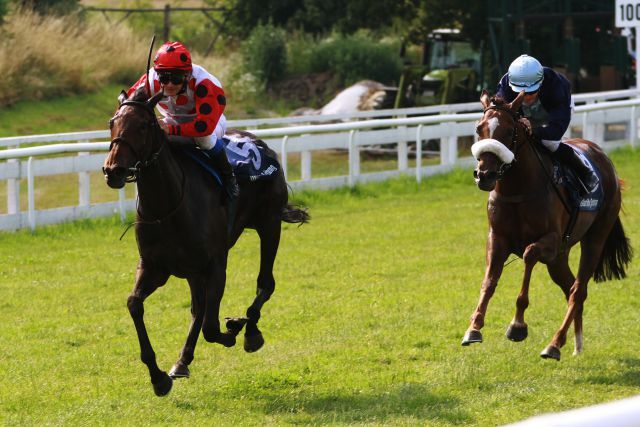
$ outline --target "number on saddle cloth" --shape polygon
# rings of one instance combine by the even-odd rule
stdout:
[[[263,148],[252,142],[250,137],[246,136],[232,136],[224,135],[223,142],[228,159],[238,180],[253,181],[261,179],[271,179],[275,177],[280,168],[278,161],[267,153]]]

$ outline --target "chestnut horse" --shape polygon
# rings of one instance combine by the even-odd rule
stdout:
[[[110,122],[111,144],[103,169],[107,183],[112,188],[122,188],[126,182],[137,182],[139,200],[135,228],[140,257],[137,268],[134,289],[128,298],[127,305],[134,322],[141,349],[141,360],[147,365],[155,393],[159,396],[169,394],[174,378],[187,377],[200,331],[206,341],[219,343],[228,347],[235,345],[236,336],[246,323],[244,347],[247,352],[257,351],[265,342],[257,325],[263,305],[274,292],[275,282],[272,271],[280,239],[281,221],[304,224],[310,218],[305,211],[288,204],[287,186],[281,170],[274,179],[241,183],[232,229],[228,230],[229,206],[222,188],[214,183],[214,179],[180,149],[170,145],[155,116],[154,107],[163,95],[159,94],[148,100],[143,92],[138,92],[129,100],[120,99],[121,105]],[[192,321],[179,359],[168,374],[159,368],[143,320],[144,300],[167,281],[171,275],[187,279],[190,288]],[[233,246],[245,228],[255,229],[260,239],[260,269],[257,281],[257,295],[247,311],[247,317],[227,320],[227,331],[220,332],[219,309],[225,286],[228,250]],[[253,141],[263,147],[270,156],[277,159],[277,155],[253,135]],[[227,134],[252,135],[246,132],[231,131]]]
[[[619,216],[621,205],[621,185],[613,165],[605,154],[595,143],[581,139],[572,139],[565,142],[578,148],[587,155],[600,171],[604,197],[599,211],[578,213],[568,238],[563,237],[571,217],[566,189],[553,186],[549,179],[552,162],[549,156],[540,154],[537,143],[529,136],[528,127],[517,115],[523,100],[522,93],[509,105],[499,98],[491,98],[485,90],[480,98],[485,113],[477,125],[478,140],[472,149],[478,162],[474,173],[477,185],[481,190],[490,191],[487,208],[489,224],[486,258],[487,265],[481,288],[479,301],[461,345],[482,342],[481,332],[489,301],[497,287],[505,262],[511,253],[523,258],[525,267],[521,290],[516,302],[516,313],[506,332],[507,338],[516,341],[523,341],[528,334],[524,314],[529,303],[528,290],[532,271],[537,262],[546,264],[550,277],[562,289],[568,302],[568,308],[562,324],[541,354],[543,358],[560,359],[560,350],[565,343],[569,326],[574,322],[575,338],[575,354],[579,354],[583,347],[582,317],[588,282],[593,276],[596,282],[626,277],[625,268],[632,258],[632,249],[624,232]],[[571,271],[568,261],[570,248],[580,241],[581,253],[577,277]]]

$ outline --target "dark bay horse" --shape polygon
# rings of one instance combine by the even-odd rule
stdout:
[[[499,98],[490,99],[485,90],[480,98],[485,113],[477,125],[478,142],[473,147],[478,163],[474,173],[479,189],[490,192],[487,209],[489,224],[486,258],[487,265],[481,289],[479,302],[462,341],[463,346],[482,341],[481,333],[488,304],[498,284],[505,262],[511,253],[523,258],[525,267],[521,290],[516,302],[516,314],[507,331],[507,337],[514,341],[523,341],[528,333],[524,313],[529,304],[528,291],[532,271],[537,262],[546,264],[550,277],[562,289],[568,302],[568,308],[562,324],[541,354],[543,358],[560,359],[560,349],[565,343],[568,330],[573,321],[575,331],[575,354],[580,354],[583,346],[582,323],[583,306],[586,299],[588,282],[593,276],[596,282],[626,277],[625,269],[632,257],[632,249],[624,232],[619,216],[621,205],[621,185],[611,161],[595,143],[581,139],[572,139],[565,142],[579,148],[595,163],[602,175],[600,184],[604,192],[604,199],[600,209],[594,212],[579,212],[569,239],[563,243],[563,236],[571,216],[566,207],[567,193],[564,188],[554,188],[549,178],[553,161],[535,150],[540,150],[529,136],[527,126],[517,115],[523,100],[522,93],[509,105]],[[568,261],[570,248],[579,242],[582,247],[577,278],[571,271]]]
[[[121,105],[110,122],[111,144],[103,169],[107,183],[112,188],[122,188],[126,182],[137,182],[139,198],[135,228],[140,257],[136,273],[134,289],[128,298],[127,305],[134,322],[141,349],[141,360],[147,365],[156,396],[166,395],[172,387],[172,378],[187,377],[200,331],[206,341],[219,343],[228,347],[235,345],[236,336],[246,323],[244,347],[247,352],[257,351],[265,342],[258,327],[262,306],[274,293],[275,283],[272,271],[279,243],[282,222],[305,223],[310,219],[306,211],[289,204],[287,187],[282,171],[273,179],[241,183],[232,230],[228,230],[229,205],[221,187],[215,184],[213,178],[181,150],[171,146],[156,119],[154,108],[163,93],[147,100],[143,92],[138,92],[129,100],[120,99]],[[167,281],[171,275],[187,279],[190,288],[192,321],[179,359],[168,374],[159,368],[143,320],[144,300]],[[257,280],[257,294],[245,317],[227,320],[227,332],[220,331],[219,309],[225,286],[228,250],[233,246],[245,228],[256,229],[260,239],[260,268]],[[276,154],[254,136],[246,132],[228,131],[250,137],[276,159]]]

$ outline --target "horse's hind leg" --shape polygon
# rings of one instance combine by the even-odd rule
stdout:
[[[161,396],[168,394],[172,387],[172,379],[168,376],[166,372],[160,370],[157,364],[155,354],[149,339],[143,317],[144,313],[144,300],[167,281],[168,274],[158,272],[145,267],[143,262],[141,261],[138,266],[135,286],[127,301],[127,305],[135,326],[138,337],[141,350],[141,361],[146,364],[148,368],[155,394]]]
[[[187,378],[191,375],[188,366],[193,360],[194,356],[194,352],[201,329],[204,316],[204,303],[205,293],[203,288],[190,282],[191,300],[191,310],[192,318],[186,342],[181,352],[179,360],[176,362],[169,373],[170,378]]]
[[[610,215],[605,222],[598,223],[594,223],[589,231],[581,240],[581,252],[579,268],[577,276],[570,289],[567,311],[563,322],[547,347],[542,351],[541,356],[544,358],[549,358],[560,359],[560,350],[566,342],[566,336],[569,328],[572,322],[576,321],[576,346],[580,345],[579,350],[582,350],[582,318],[584,303],[588,295],[587,287],[589,281],[593,276],[601,256],[606,239],[610,232],[616,217]]]
[[[264,304],[269,300],[275,289],[275,280],[273,274],[273,268],[280,240],[281,226],[280,218],[276,218],[272,221],[268,222],[257,228],[260,239],[261,256],[260,257],[260,269],[257,281],[257,290],[255,299],[247,311],[248,320],[245,331],[244,349],[248,352],[254,352],[260,349],[264,345],[264,340],[262,334],[257,325],[261,315],[261,310]]]
[[[571,290],[571,287],[575,281],[575,277],[570,268],[568,261],[569,252],[565,252],[559,256],[557,260],[547,265],[548,271],[552,279],[562,290],[568,302]],[[574,355],[581,354],[583,347],[582,324],[582,309],[581,309],[575,313],[574,323],[575,339]]]

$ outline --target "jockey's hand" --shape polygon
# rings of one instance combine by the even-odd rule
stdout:
[[[158,119],[158,122],[163,131],[167,134],[169,134],[169,127],[162,119]]]
[[[528,118],[524,118],[524,117],[520,119],[520,122],[523,124],[527,137],[531,138],[533,135],[532,125],[531,124]]]

